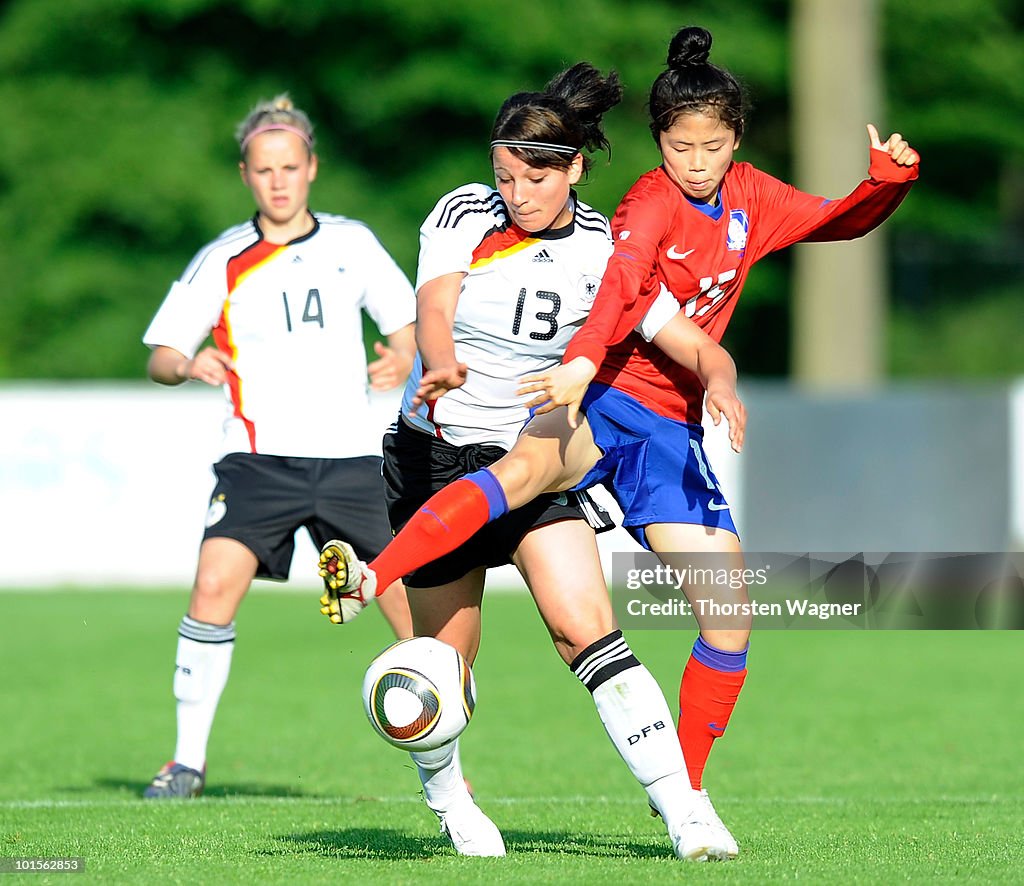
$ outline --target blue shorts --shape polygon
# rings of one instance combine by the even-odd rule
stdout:
[[[622,524],[644,548],[651,550],[643,527],[655,523],[686,523],[721,528],[738,535],[727,503],[709,466],[702,446],[703,430],[701,426],[669,419],[640,404],[636,399],[607,385],[591,384],[582,404],[596,444],[604,455],[575,488],[582,489],[599,484],[605,485],[624,513]]]

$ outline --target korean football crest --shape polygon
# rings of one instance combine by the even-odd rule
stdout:
[[[744,209],[732,209],[730,213],[727,234],[727,250],[743,252],[746,246],[749,227],[749,219]]]

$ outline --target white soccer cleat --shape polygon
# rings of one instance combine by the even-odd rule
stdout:
[[[703,789],[700,792],[699,805],[703,811],[704,819],[716,834],[718,838],[718,852],[712,857],[717,860],[730,860],[736,858],[739,853],[739,848],[735,839],[718,815],[712,804],[707,791]]]
[[[669,829],[675,855],[682,860],[701,862],[733,860],[739,853],[738,844],[715,811],[706,790],[692,791],[688,799],[691,804],[690,808],[685,814],[678,816]],[[652,814],[660,814],[656,811],[652,805]]]
[[[461,855],[480,857],[501,857],[506,855],[505,845],[500,832],[494,824],[468,795],[455,802],[451,808],[442,812],[434,810],[440,821],[442,833],[448,836],[456,852]]]
[[[319,558],[319,573],[324,582],[325,592],[320,598],[321,612],[336,624],[348,623],[376,598],[377,576],[356,555],[351,545],[346,542],[334,539],[324,543]]]

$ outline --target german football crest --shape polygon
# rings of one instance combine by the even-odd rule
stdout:
[[[205,525],[208,528],[216,524],[226,515],[227,511],[226,497],[224,493],[221,493],[212,499],[206,516]]]
[[[600,285],[600,277],[592,275],[585,275],[580,279],[579,286],[579,293],[582,301],[586,303],[593,302]]]
[[[743,251],[746,245],[749,226],[749,220],[744,209],[732,209],[730,214],[727,232],[727,250],[732,251]]]

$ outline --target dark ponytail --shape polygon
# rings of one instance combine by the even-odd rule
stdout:
[[[735,133],[737,139],[742,138],[748,105],[744,89],[736,77],[728,71],[709,62],[712,36],[708,29],[692,26],[680,29],[671,40],[667,56],[667,70],[658,76],[652,87],[649,100],[650,128],[654,139],[658,143],[660,133],[672,127],[680,115],[688,113],[702,113],[715,116]]]
[[[605,77],[593,66],[585,62],[580,62],[554,77],[541,92],[519,93],[508,98],[499,111],[492,129],[491,140],[524,141],[592,151],[611,149],[603,130],[603,115],[622,100],[622,86],[614,70]],[[569,168],[575,154],[566,150],[559,151],[533,147],[518,147],[509,145],[509,151],[530,165],[537,167]],[[584,171],[590,170],[591,160],[584,155]]]
[[[670,71],[674,70],[708,64],[712,39],[710,32],[703,28],[697,27],[689,27],[679,30],[670,43],[666,63]]]

